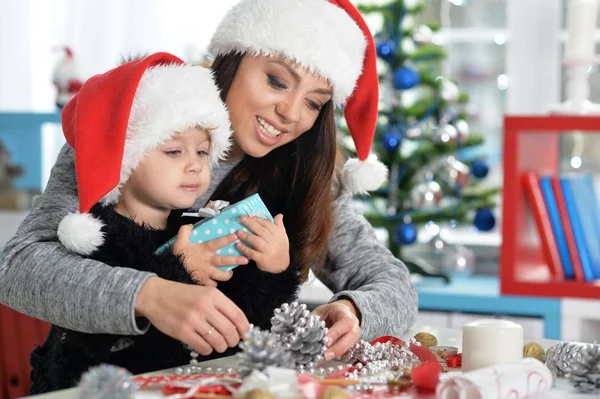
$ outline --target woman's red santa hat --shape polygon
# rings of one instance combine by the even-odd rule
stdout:
[[[366,23],[357,9],[347,0],[240,0],[225,16],[211,40],[209,51],[213,57],[230,53],[238,53],[280,57],[290,60],[328,80],[333,85],[334,93],[333,100],[336,106],[344,105],[344,114],[357,151],[358,159],[349,159],[344,166],[344,185],[353,192],[364,194],[379,187],[387,177],[387,167],[369,156],[377,122],[379,100],[375,45]]]
[[[120,189],[147,154],[177,133],[196,127],[206,128],[210,133],[209,163],[213,166],[223,159],[229,149],[231,133],[228,112],[220,97],[219,91],[209,70],[202,67],[188,65],[178,58],[168,53],[156,53],[145,58],[129,62],[107,72],[93,77],[86,81],[79,92],[64,108],[62,114],[62,126],[67,142],[75,151],[75,166],[79,197],[79,213],[67,215],[58,226],[58,236],[65,247],[83,255],[90,255],[103,243],[102,222],[88,213],[95,204],[112,205],[117,203],[120,196]]]

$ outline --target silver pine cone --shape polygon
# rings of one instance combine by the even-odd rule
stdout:
[[[239,361],[239,366],[241,370],[239,374],[243,377],[247,376],[254,370],[263,370],[268,366],[287,368],[294,368],[294,364],[290,355],[278,340],[278,338],[268,331],[261,330],[257,327],[251,327],[249,331],[244,335],[243,340],[239,345],[242,351],[237,354]]]
[[[596,344],[583,346],[579,351],[579,355],[573,362],[569,378],[570,383],[579,391],[588,393],[596,391],[600,389],[600,345],[594,345]]]
[[[274,310],[274,315],[271,320],[271,332],[279,336],[280,341],[286,349],[290,352],[297,369],[301,370],[310,369],[314,367],[323,359],[323,355],[327,347],[327,329],[324,321],[317,316],[311,315],[305,304],[300,304],[295,301],[288,304],[286,303]]]
[[[556,344],[549,348],[546,353],[546,364],[554,376],[554,377],[567,376],[570,374],[573,362],[579,355],[579,351],[584,345],[575,343],[563,342]]]

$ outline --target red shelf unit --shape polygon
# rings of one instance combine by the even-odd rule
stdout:
[[[600,284],[588,282],[584,283],[572,281],[553,281],[550,275],[549,269],[544,257],[538,232],[521,181],[522,174],[527,171],[535,171],[541,174],[559,174],[559,140],[561,134],[571,134],[575,131],[591,134],[600,132],[600,117],[580,116],[504,116],[504,182],[502,198],[503,213],[502,236],[502,244],[500,256],[500,267],[501,293],[511,295],[524,295],[554,297],[600,298]]]

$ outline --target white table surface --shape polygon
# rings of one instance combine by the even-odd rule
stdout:
[[[436,336],[440,345],[457,347],[462,353],[462,335],[461,330],[455,329],[445,329],[423,326],[411,328],[408,333],[401,337],[405,340],[413,336],[418,332],[428,332]],[[553,399],[588,399],[600,397],[599,396],[580,394],[570,387],[565,379],[559,379],[555,387],[552,391],[545,394],[536,396],[536,398]],[[49,394],[30,396],[30,398],[49,399],[79,399],[79,391],[76,387],[68,390],[58,391]],[[205,362],[201,364],[216,367],[236,367],[236,360],[232,357],[228,357]],[[135,399],[152,399],[163,398],[159,391],[142,390],[133,395]],[[547,349],[557,341],[551,340],[535,340],[542,346]],[[412,397],[419,399],[435,399],[435,394],[419,394]],[[173,374],[173,370],[158,371],[160,372],[148,373],[147,375]],[[401,398],[406,399],[411,397],[403,394]],[[525,342],[529,342],[526,338]]]

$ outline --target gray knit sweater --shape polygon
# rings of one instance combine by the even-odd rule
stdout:
[[[143,334],[148,325],[141,327],[136,323],[134,308],[138,292],[150,274],[125,267],[112,267],[93,260],[83,258],[65,249],[57,239],[57,226],[66,214],[79,210],[74,165],[74,150],[65,144],[52,171],[45,193],[34,202],[32,210],[3,250],[0,266],[0,303],[31,316],[71,329],[90,333]],[[401,335],[413,324],[417,311],[417,294],[404,264],[393,256],[377,239],[369,223],[353,210],[351,195],[343,194],[334,202],[335,224],[329,240],[329,257],[332,264],[318,276],[335,294],[331,301],[344,297],[351,298],[361,312],[362,338],[368,340],[387,334]],[[224,163],[212,170],[212,181],[208,191],[196,203],[203,204],[208,200],[219,183],[231,170],[234,165]]]

